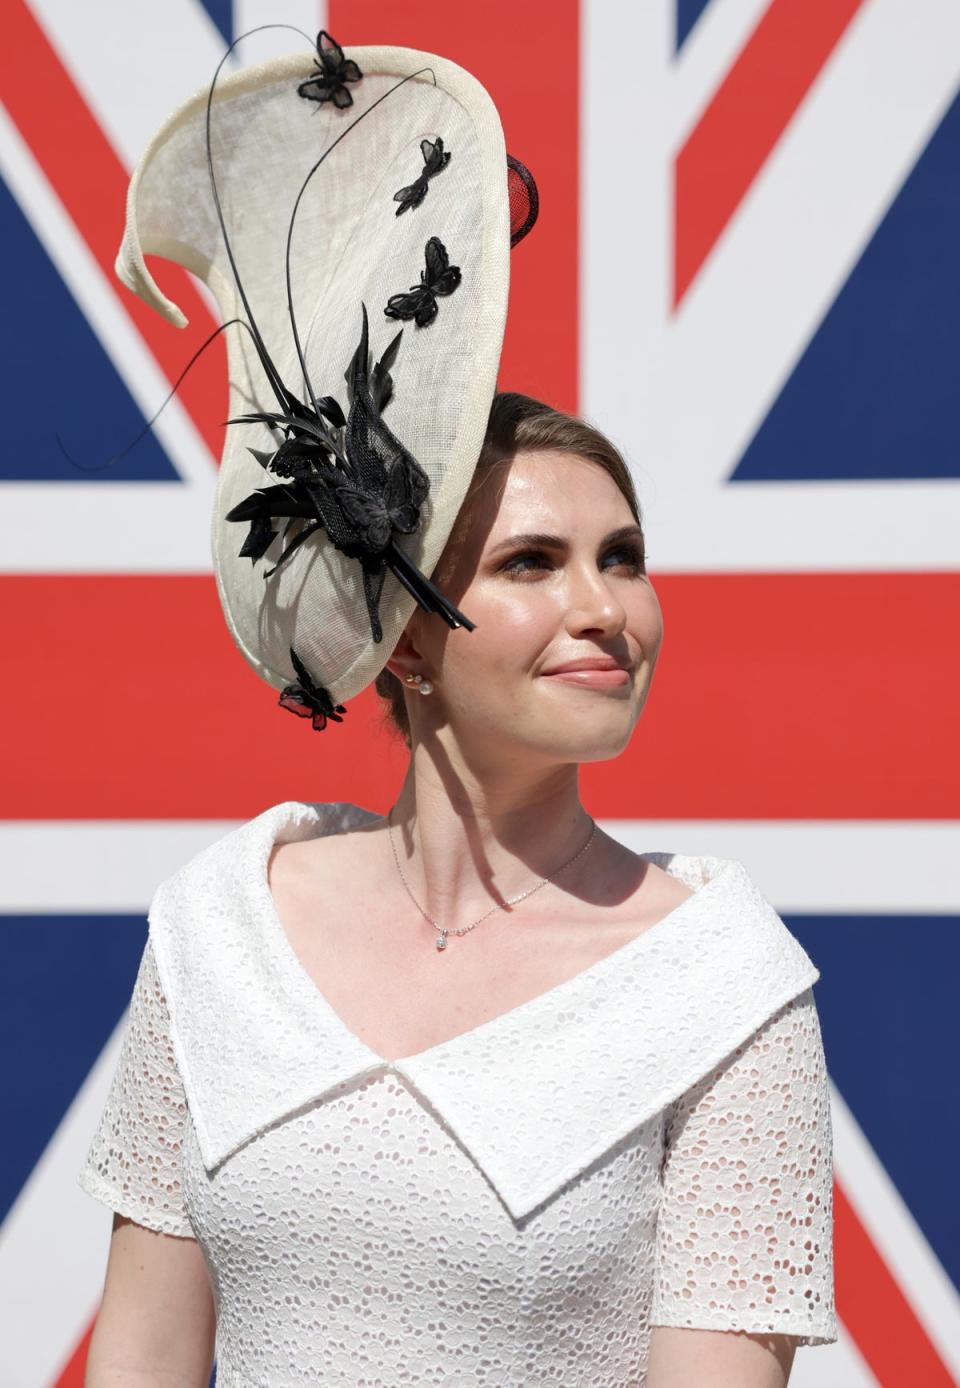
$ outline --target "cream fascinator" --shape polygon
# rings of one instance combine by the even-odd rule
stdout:
[[[186,317],[158,288],[143,260],[151,252],[185,266],[210,286],[226,323],[230,410],[212,525],[212,549],[219,596],[232,637],[253,669],[281,692],[280,704],[321,728],[381,672],[416,604],[456,627],[474,626],[430,581],[475,469],[494,395],[507,309],[510,249],[532,226],[539,209],[535,185],[525,166],[507,156],[498,112],[484,87],[464,69],[438,56],[398,47],[360,47],[348,55],[322,30],[315,48],[220,77],[174,112],[146,149],[130,183],[125,233],[116,266],[121,281],[172,322],[182,326]]]

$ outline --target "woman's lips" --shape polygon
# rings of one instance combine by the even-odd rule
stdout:
[[[570,682],[588,687],[600,688],[618,686],[629,683],[629,671],[622,668],[612,668],[608,669],[565,670],[543,675],[540,678]]]

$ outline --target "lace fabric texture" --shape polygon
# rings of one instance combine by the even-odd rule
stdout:
[[[278,1094],[274,1115],[224,1157],[205,1157],[195,1118],[203,1129],[206,1099],[187,1029],[217,1029],[218,1010],[245,1006],[244,1024],[253,1038],[269,1014],[243,978],[236,993],[228,976],[202,1016],[169,1005],[161,977],[175,981],[174,936],[154,916],[131,1000],[126,1035],[111,1091],[79,1180],[88,1194],[149,1228],[200,1242],[217,1306],[218,1383],[224,1388],[292,1388],[312,1384],[391,1388],[403,1384],[493,1385],[596,1384],[608,1388],[643,1388],[652,1325],[790,1334],[807,1346],[836,1340],[832,1254],[832,1146],[827,1078],[816,1006],[809,985],[769,1009],[762,1022],[662,1106],[623,1096],[615,1050],[596,999],[639,987],[639,970],[650,973],[677,1028],[690,1025],[697,1003],[662,941],[695,938],[698,907],[683,906],[653,944],[593,970],[422,1057],[443,1069],[448,1086],[483,1095],[471,1071],[495,1077],[505,1047],[555,1021],[572,1031],[602,1094],[623,1107],[622,1135],[595,1157],[583,1128],[582,1082],[531,1058],[526,1091],[499,1097],[520,1112],[545,1098],[560,1113],[571,1159],[564,1165],[544,1150],[543,1167],[561,1172],[545,1199],[520,1201],[507,1169],[511,1147],[460,1141],[439,1088],[423,1095],[431,1071],[410,1061],[387,1065],[359,1044],[335,1073],[318,1049],[316,1097],[293,1107]],[[215,873],[184,869],[188,884],[242,881],[251,840],[241,832],[214,846]],[[652,855],[687,880],[716,880],[716,861]],[[318,1017],[328,1029],[331,1052],[344,1056],[345,1030],[317,993]],[[269,844],[291,819],[288,806],[260,817]],[[731,887],[704,900],[713,914],[736,909],[739,891]],[[334,832],[358,812],[322,811],[321,832]],[[663,1029],[664,1072],[670,1072],[671,1031]],[[239,973],[241,956],[227,953],[222,967]],[[281,1055],[289,1037],[274,1038]]]
[[[188,1116],[186,1101],[170,1039],[168,1011],[157,971],[151,942],[148,938],[139,968],[128,1012],[125,1035],[107,1103],[80,1176],[81,1187],[115,1211],[161,1233],[193,1238],[194,1232],[184,1208],[181,1172],[183,1135]]]

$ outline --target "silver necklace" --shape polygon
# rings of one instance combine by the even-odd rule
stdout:
[[[552,881],[586,851],[593,840],[596,830],[596,822],[592,820],[592,826],[590,834],[584,845],[553,874],[537,882],[533,887],[504,903],[497,903],[480,917],[469,925],[451,930],[438,924],[423,909],[413,894],[403,873],[393,836],[392,806],[387,815],[389,836],[394,858],[400,878],[409,897],[420,913],[439,933],[435,942],[437,950],[443,951],[446,947],[448,935],[463,936],[496,911],[519,902]]]

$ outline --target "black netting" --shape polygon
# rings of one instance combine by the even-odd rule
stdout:
[[[537,219],[539,211],[539,196],[536,183],[529,169],[513,156],[508,153],[507,157],[508,173],[508,191],[510,210],[511,247],[513,247],[529,233]]]

